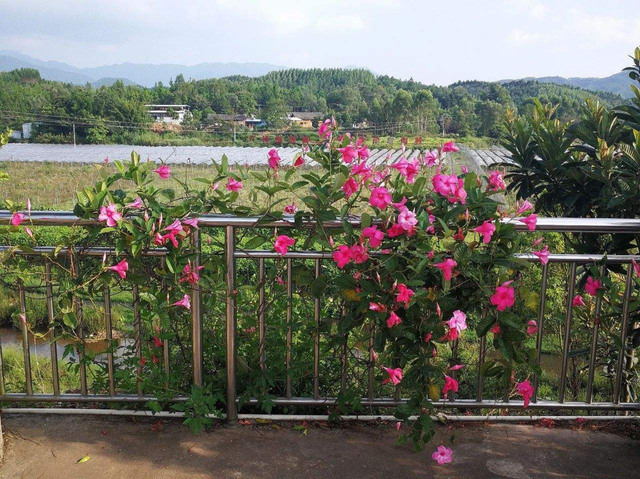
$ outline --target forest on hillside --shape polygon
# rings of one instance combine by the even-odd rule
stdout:
[[[144,104],[188,104],[193,115],[183,124],[183,134],[199,131],[205,126],[209,113],[226,114],[236,113],[254,115],[265,120],[270,131],[286,130],[286,111],[316,111],[335,116],[345,129],[364,124],[375,126],[384,134],[439,134],[496,138],[500,136],[505,114],[509,108],[523,114],[532,107],[534,97],[545,103],[559,104],[557,115],[562,121],[578,118],[585,99],[594,97],[608,107],[621,104],[624,100],[616,94],[588,91],[564,85],[545,84],[534,81],[516,81],[505,84],[475,81],[460,82],[444,87],[385,76],[376,76],[366,69],[296,69],[275,71],[258,78],[236,76],[219,79],[189,80],[179,75],[167,85],[158,82],[153,88],[125,85],[121,82],[97,88],[43,80],[36,69],[22,69],[0,74],[0,127],[17,127],[21,122],[47,118],[36,131],[42,141],[66,141],[70,137],[69,124],[76,122],[79,142],[102,143],[126,140],[127,135],[150,129],[151,120],[145,109]]]

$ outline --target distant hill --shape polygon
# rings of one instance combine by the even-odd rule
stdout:
[[[275,70],[283,69],[284,67],[263,63],[226,63],[217,62],[213,63],[206,63],[190,66],[175,64],[144,64],[126,63],[83,69],[83,72],[95,78],[108,77],[127,78],[140,85],[147,87],[152,87],[159,82],[167,84],[181,73],[186,79],[196,80],[234,76],[258,77]]]
[[[83,85],[87,83],[92,83],[94,79],[81,73],[67,71],[49,66],[45,66],[43,62],[36,64],[14,57],[5,55],[0,50],[0,71],[10,71],[21,68],[31,68],[39,70],[41,77],[48,80],[74,84],[79,85]]]
[[[630,86],[633,82],[625,71],[604,78],[586,77],[574,77],[566,78],[557,76],[539,77],[540,78],[531,77],[525,78],[521,80],[535,80],[542,83],[549,83],[563,85],[573,86],[592,91],[600,91],[618,94],[624,98],[629,98],[633,96]],[[509,83],[518,80],[502,80],[501,83]]]
[[[118,81],[122,81],[125,86],[139,86],[134,82],[125,78],[116,78],[106,77],[91,83],[94,88],[99,88],[103,86],[109,87]]]
[[[114,81],[121,78],[125,84],[136,84],[148,87],[152,87],[159,82],[166,84],[181,73],[186,79],[193,79],[198,80],[210,78],[219,78],[238,75],[248,77],[255,77],[262,76],[272,71],[284,69],[286,67],[265,63],[203,63],[191,66],[176,64],[148,64],[126,63],[89,68],[79,68],[61,62],[51,61],[43,61],[12,50],[0,50],[0,71],[9,71],[19,68],[37,68],[44,79],[83,85],[87,83],[101,85],[109,85],[108,81]]]

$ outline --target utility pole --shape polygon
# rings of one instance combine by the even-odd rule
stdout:
[[[72,124],[73,130],[73,139],[74,147],[76,147],[76,132],[75,123]]]

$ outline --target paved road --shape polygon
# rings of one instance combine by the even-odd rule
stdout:
[[[584,430],[539,427],[524,425],[459,425],[452,429],[440,427],[434,444],[418,454],[408,446],[396,445],[397,433],[391,424],[351,424],[338,428],[322,425],[311,426],[306,436],[288,424],[245,425],[232,429],[220,428],[195,436],[175,421],[156,422],[143,418],[96,418],[72,416],[25,416],[7,415],[3,419],[8,444],[5,462],[0,468],[0,478],[91,478],[179,479],[184,478],[367,478],[500,478],[523,479],[548,478],[636,478],[640,460],[640,442],[614,434]],[[440,440],[449,445],[451,436],[455,436],[453,463],[439,467],[430,457]],[[78,464],[78,459],[90,456],[88,461]]]

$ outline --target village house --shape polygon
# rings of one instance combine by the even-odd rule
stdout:
[[[287,119],[291,125],[303,129],[309,129],[313,128],[313,120],[320,120],[324,116],[322,112],[288,112],[287,115]]]
[[[252,115],[248,116],[244,114],[207,114],[207,121],[215,127],[219,127],[225,124],[230,124],[237,127],[245,127],[251,130],[261,127],[266,126],[266,122],[263,120]]]
[[[154,119],[154,122],[159,123],[173,124],[177,125],[182,124],[186,117],[190,114],[189,109],[189,105],[173,104],[150,104],[145,106],[149,115]]]

